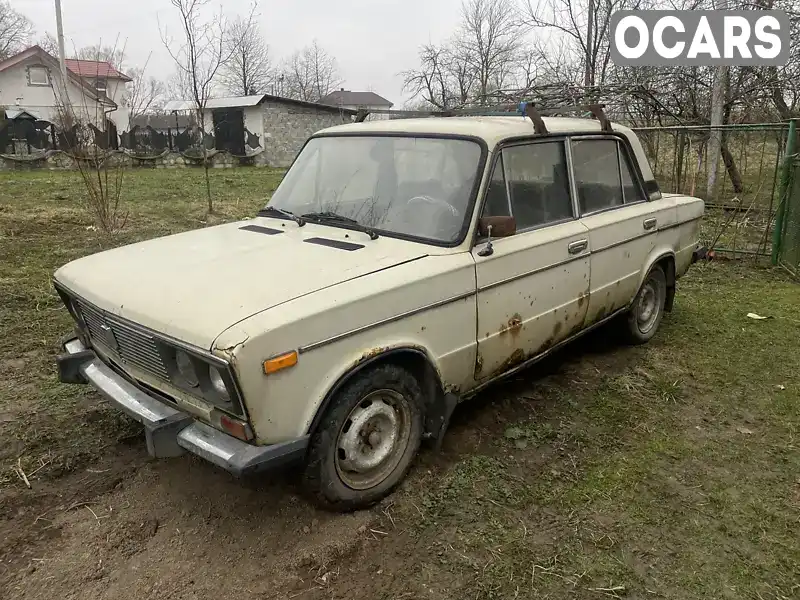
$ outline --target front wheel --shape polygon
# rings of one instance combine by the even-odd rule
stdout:
[[[318,429],[312,436],[304,477],[305,487],[324,508],[343,511],[365,508],[377,502],[393,491],[406,475],[421,444],[424,419],[424,404],[421,389],[415,377],[398,365],[385,364],[355,375],[334,397]]]
[[[643,344],[649,341],[655,334],[663,318],[667,292],[666,276],[661,266],[656,265],[650,271],[634,301],[625,321],[625,333],[629,342],[635,344]]]

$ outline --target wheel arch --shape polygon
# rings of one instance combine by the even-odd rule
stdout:
[[[667,284],[667,290],[665,306],[665,311],[671,312],[674,300],[676,284],[676,256],[674,250],[661,248],[652,252],[647,261],[646,269],[643,270],[638,289],[640,289],[653,267],[657,265],[661,266],[665,273]]]
[[[444,409],[446,392],[440,371],[431,355],[424,347],[413,344],[403,344],[387,348],[382,348],[364,353],[359,360],[344,371],[327,390],[307,430],[307,434],[312,435],[318,428],[326,411],[327,411],[336,395],[346,384],[361,373],[380,364],[391,363],[400,365],[407,369],[417,378],[426,401],[426,416],[424,432],[427,438],[436,433],[438,423],[436,416]]]

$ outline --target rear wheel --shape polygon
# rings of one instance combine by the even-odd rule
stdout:
[[[642,344],[648,342],[655,334],[663,318],[666,300],[667,290],[666,276],[661,266],[655,265],[648,274],[627,315],[625,322],[625,329],[626,337],[631,344]]]
[[[386,364],[358,374],[336,394],[319,427],[312,437],[304,479],[305,486],[324,507],[340,511],[353,510],[368,507],[389,494],[405,477],[421,443],[424,418],[424,404],[421,390],[417,381],[408,371],[396,365]]]

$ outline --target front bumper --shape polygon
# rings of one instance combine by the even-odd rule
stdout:
[[[249,444],[196,420],[191,416],[164,403],[143,391],[104,363],[76,337],[69,337],[62,340],[63,353],[57,357],[60,380],[66,383],[90,383],[113,405],[144,425],[148,451],[152,457],[161,458],[180,456],[186,451],[193,453],[239,477],[283,467],[303,460],[308,444],[308,436],[275,445],[257,446]]]

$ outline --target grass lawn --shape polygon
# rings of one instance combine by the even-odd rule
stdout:
[[[399,491],[371,513],[372,526],[350,550],[325,559],[328,576],[301,598],[747,598],[775,600],[800,597],[800,288],[782,272],[739,261],[697,264],[679,284],[675,307],[652,342],[644,347],[619,347],[604,328],[506,384],[499,385],[459,409],[441,455],[427,452]],[[130,439],[142,443],[136,425],[99,403],[89,387],[58,385],[53,362],[59,336],[70,328],[70,321],[52,289],[49,278],[58,265],[108,246],[82,207],[80,177],[71,173],[0,173],[0,523],[15,524],[14,502],[24,487],[12,470],[18,459],[28,474],[43,465],[35,482],[58,489],[74,473],[119,450]],[[129,171],[124,200],[130,214],[127,229],[110,243],[120,244],[254,214],[277,185],[281,172],[261,169],[219,170],[211,173],[218,214],[207,219],[201,171]],[[130,573],[129,556],[107,554],[108,567]],[[28,542],[43,557],[57,551],[31,532]],[[208,536],[223,535],[231,517],[221,513]],[[260,572],[238,573],[237,581],[258,582]],[[746,318],[749,311],[774,318],[762,321]],[[326,517],[312,515],[305,530]],[[30,518],[14,527],[33,529]],[[251,528],[271,527],[255,518]],[[157,549],[162,556],[174,551],[167,546]],[[247,512],[234,516],[247,522]]]
[[[66,468],[101,449],[109,440],[84,436],[62,426],[65,422],[81,428],[73,419],[85,409],[86,388],[58,384],[54,360],[59,337],[73,328],[52,288],[51,275],[58,267],[76,258],[110,247],[253,215],[265,203],[281,179],[283,170],[253,169],[211,170],[212,193],[217,205],[214,216],[207,216],[205,181],[200,169],[150,170],[130,170],[125,173],[122,209],[129,214],[126,228],[109,241],[93,227],[93,219],[83,206],[84,185],[78,172],[25,172],[0,174],[0,324],[0,437],[5,443],[0,446],[0,457],[7,460],[24,454],[34,467],[41,453],[50,448],[59,448],[57,461]],[[101,419],[121,435],[131,432],[131,424],[110,411],[92,412],[85,419]],[[5,468],[0,473],[0,482],[16,477]]]

